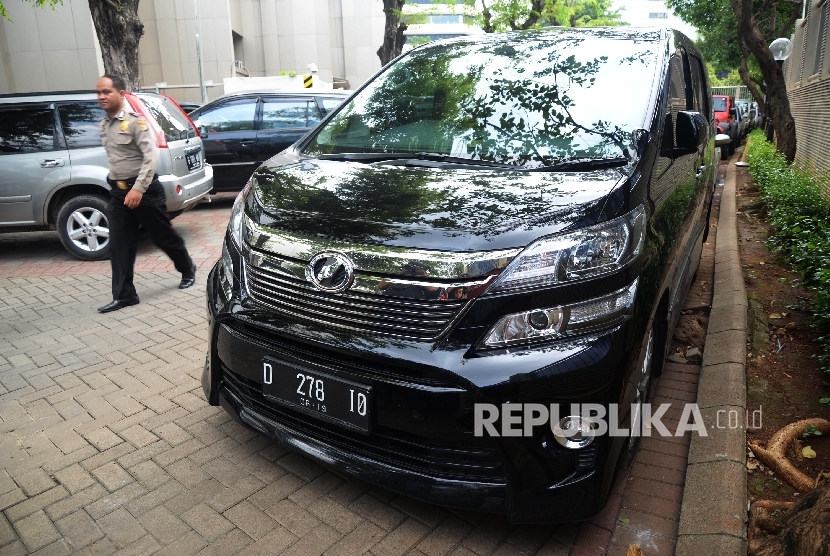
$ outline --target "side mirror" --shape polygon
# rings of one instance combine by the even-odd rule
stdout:
[[[695,151],[706,139],[707,122],[703,115],[696,111],[681,111],[677,113],[676,132],[676,149],[687,151]]]
[[[731,143],[731,137],[726,134],[718,133],[715,138],[715,146],[720,147]]]

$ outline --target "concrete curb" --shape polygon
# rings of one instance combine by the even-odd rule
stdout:
[[[690,556],[714,552],[720,555],[746,555],[746,432],[744,426],[746,410],[746,384],[745,371],[746,349],[747,303],[738,249],[736,218],[736,171],[734,162],[729,162],[721,200],[715,250],[714,292],[699,382],[697,401],[709,436],[692,435],[676,547],[676,556]],[[737,415],[739,428],[730,428],[727,423],[729,414]]]

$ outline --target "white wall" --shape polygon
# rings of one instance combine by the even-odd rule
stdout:
[[[66,0],[54,10],[47,8],[36,8],[33,4],[19,0],[3,0],[13,22],[0,18],[0,93],[93,89],[99,75],[100,56],[95,53],[94,30],[87,0]]]

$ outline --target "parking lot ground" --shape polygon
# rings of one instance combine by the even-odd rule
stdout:
[[[600,516],[586,523],[543,526],[511,525],[503,517],[434,506],[328,470],[236,424],[223,410],[206,405],[199,382],[206,346],[204,285],[208,269],[218,257],[233,197],[200,206],[174,220],[200,269],[195,288],[177,290],[179,277],[168,260],[145,239],[141,239],[135,277],[141,304],[102,316],[95,309],[110,300],[109,262],[76,262],[63,249],[54,232],[0,235],[0,554],[217,554],[404,555],[550,555],[623,554],[629,542],[639,542],[647,555],[666,554],[675,543],[687,448],[685,439],[645,439],[635,462],[618,476],[608,507]],[[670,367],[656,395],[685,400],[696,390],[693,365]]]

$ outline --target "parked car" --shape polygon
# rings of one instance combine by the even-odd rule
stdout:
[[[621,426],[639,432],[641,411],[664,360],[705,240],[716,171],[714,125],[706,66],[693,42],[677,31],[620,29],[559,28],[435,41],[411,50],[380,71],[300,142],[260,165],[234,203],[220,261],[212,268],[206,285],[210,343],[201,383],[209,404],[221,404],[238,422],[338,471],[432,503],[508,515],[512,522],[570,521],[594,516],[604,506],[619,459],[633,459],[639,435],[593,433],[599,413],[613,414]],[[521,425],[505,414],[531,403],[541,410]],[[590,416],[570,405],[596,403]]]
[[[732,155],[740,144],[742,136],[741,134],[740,121],[737,116],[733,97],[725,95],[713,95],[712,99],[714,110],[715,121],[718,133],[726,134],[732,139],[732,143],[723,147],[724,151],[724,160]]]
[[[95,90],[60,93],[31,93],[0,96],[0,231],[56,229],[62,243],[71,254],[83,260],[98,260],[109,256],[109,228],[107,214],[109,194],[107,157],[101,143],[98,123],[106,114],[98,105]],[[191,208],[211,190],[213,175],[210,165],[203,163],[201,141],[193,125],[172,99],[151,93],[127,94],[127,101],[132,109],[144,115],[156,136],[159,153],[157,172],[166,192],[167,210],[174,215]]]
[[[188,114],[196,110],[202,106],[202,104],[193,102],[178,102],[179,106]]]
[[[258,165],[297,141],[319,122],[327,113],[342,102],[351,93],[334,90],[294,91],[241,93],[223,96],[201,107],[190,114],[202,131],[206,160],[214,166],[214,189],[218,191],[240,191]]]

